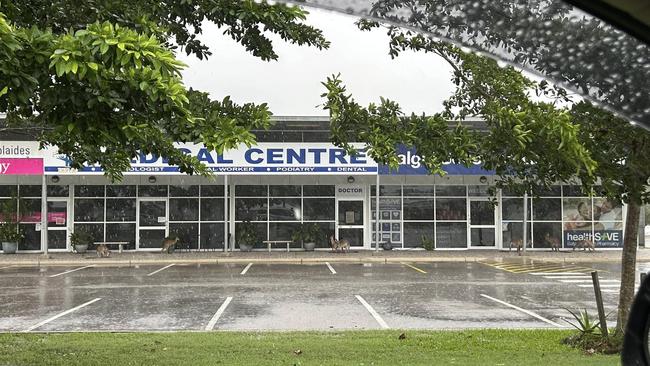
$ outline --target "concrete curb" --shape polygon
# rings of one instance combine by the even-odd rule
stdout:
[[[60,259],[60,260],[49,258],[32,260],[0,261],[0,267],[11,266],[71,266],[86,265],[109,266],[126,265],[130,266],[137,265],[190,264],[231,264],[260,263],[307,264],[342,263],[399,263],[403,262],[412,263],[441,263],[477,262],[488,261],[522,263],[533,261],[539,262],[564,263],[620,263],[620,257],[592,257],[587,255],[580,257],[560,257],[556,258],[529,256],[513,257],[493,256],[439,257],[419,257],[415,256],[391,257],[367,256],[338,256],[311,258],[294,257],[290,258],[245,258],[236,257],[200,258],[139,258],[119,259],[115,258],[79,260]],[[640,258],[638,262],[650,261],[650,259]]]

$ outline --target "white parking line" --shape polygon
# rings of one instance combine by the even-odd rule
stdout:
[[[325,262],[325,263],[331,272],[332,274],[336,274],[337,273],[330,264],[329,262]]]
[[[517,310],[534,317],[547,323],[555,326],[561,328],[563,328],[563,326],[550,320],[539,315],[531,311],[527,310],[506,302],[489,296],[484,294],[479,294],[483,297],[499,303],[507,306]]]
[[[544,278],[549,279],[589,279],[592,277],[587,275],[582,275],[570,276],[566,275],[554,276],[549,275],[547,276],[543,276]]]
[[[222,304],[206,326],[205,329],[207,331],[213,330],[214,326],[221,316],[231,301],[232,301],[233,297],[227,297],[223,304]]]
[[[8,265],[10,266],[0,267],[0,270],[10,268],[14,266],[12,265]]]
[[[599,286],[602,288],[619,288],[620,286],[620,284],[603,284]],[[593,287],[593,285],[591,284],[587,285],[578,285],[576,286],[581,287],[588,288]]]
[[[240,274],[241,275],[245,275],[249,269],[253,264],[254,263],[249,263],[242,271]]]
[[[574,275],[576,276],[581,275],[585,275],[585,273],[579,272],[532,272],[527,274],[536,275],[546,276],[549,275]]]
[[[383,329],[390,329],[390,328],[387,324],[375,310],[360,296],[358,295],[354,295],[357,299],[366,309],[373,317]]]
[[[592,280],[560,280],[560,282],[567,283],[592,283]],[[618,283],[621,281],[617,280],[610,280],[602,279],[598,281],[601,283],[608,283],[606,282],[613,283]]]
[[[151,276],[157,273],[166,269],[175,265],[175,263],[171,263],[173,264],[170,264],[155,271],[148,274],[147,275],[147,276]]]
[[[94,267],[94,265],[90,265],[86,266],[70,270],[60,273],[48,276],[51,277],[49,278],[60,276],[69,273],[73,272],[87,268],[92,267]]]
[[[73,308],[63,312],[43,321],[36,324],[30,327],[23,331],[24,332],[29,332],[46,324],[61,317],[73,312],[100,300],[102,299],[100,298],[96,298],[92,300]]]

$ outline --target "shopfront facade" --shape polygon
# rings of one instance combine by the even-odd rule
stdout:
[[[146,251],[159,250],[163,237],[177,234],[183,246],[193,250],[236,250],[235,233],[243,221],[251,221],[262,240],[291,240],[292,233],[303,223],[316,223],[324,234],[317,242],[317,248],[328,248],[328,236],[349,240],[353,248],[371,250],[389,240],[395,249],[420,249],[430,240],[435,250],[508,249],[510,242],[523,236],[524,200],[507,192],[499,192],[494,206],[486,190],[494,177],[478,165],[469,168],[447,163],[445,176],[431,176],[423,168],[415,151],[401,150],[402,164],[396,171],[380,166],[366,156],[362,145],[357,155],[351,156],[341,149],[326,143],[263,143],[249,148],[244,146],[218,155],[197,145],[179,144],[178,149],[196,156],[214,171],[214,178],[185,176],[156,156],[140,156],[132,162],[132,168],[118,184],[107,181],[100,167],[89,167],[76,171],[68,167],[66,158],[53,149],[42,151],[32,142],[1,143],[12,150],[30,147],[31,153],[20,158],[42,160],[42,174],[0,174],[0,200],[20,197],[20,215],[26,238],[19,248],[22,252],[70,251],[69,234],[80,228],[91,233],[95,241],[128,241],[127,250]],[[553,242],[559,242],[562,248],[571,248],[585,238],[593,241],[597,248],[618,248],[622,246],[624,208],[603,198],[585,196],[576,185],[559,185],[527,201],[530,248],[534,250],[548,250]],[[0,159],[15,159],[14,155],[4,153]],[[300,251],[300,242],[290,246]]]

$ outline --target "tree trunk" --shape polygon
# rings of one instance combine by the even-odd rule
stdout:
[[[639,225],[640,205],[636,202],[630,202],[627,206],[627,211],[625,227],[624,240],[622,254],[621,281],[618,310],[617,327],[617,333],[623,334],[628,318],[635,291],[635,273],[637,246],[637,240]]]

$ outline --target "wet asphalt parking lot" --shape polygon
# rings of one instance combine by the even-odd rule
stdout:
[[[595,314],[594,294],[589,274],[592,269],[599,269],[606,311],[614,310],[618,299],[619,265],[602,263],[573,265],[548,263],[516,264],[496,262],[475,263],[400,263],[238,264],[190,264],[123,266],[100,266],[0,267],[0,332],[81,331],[272,330],[328,330],[398,328],[448,329],[493,327],[500,328],[551,328],[568,327],[569,314],[565,309],[586,309]],[[650,271],[650,263],[639,263],[638,271]]]

